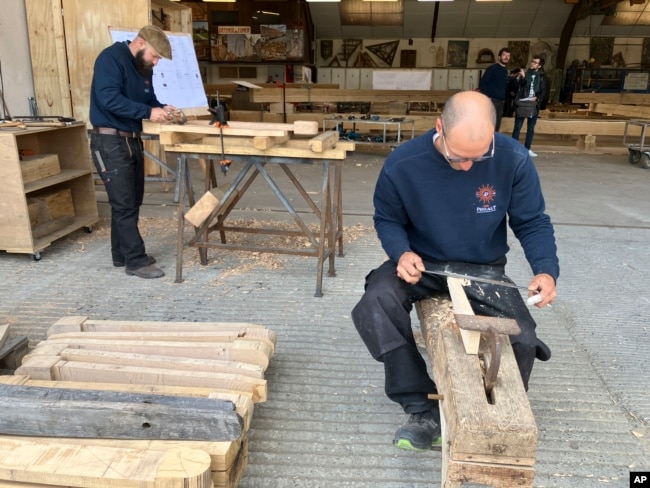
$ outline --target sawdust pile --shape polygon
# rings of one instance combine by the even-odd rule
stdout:
[[[314,246],[306,235],[287,235],[288,232],[301,232],[300,228],[294,223],[279,221],[251,219],[231,219],[226,222],[228,227],[242,228],[252,232],[226,232],[226,243],[232,245],[247,246],[250,250],[208,249],[208,261],[211,266],[220,270],[220,278],[242,274],[257,269],[282,269],[289,260],[298,259],[316,259],[312,256],[263,252],[266,249],[290,249],[296,252],[315,252]],[[139,224],[140,233],[146,242],[148,236],[153,236],[164,245],[176,247],[177,231],[177,220],[167,218],[145,217],[140,219]],[[92,234],[78,233],[70,237],[82,252],[88,243],[97,240],[110,240],[110,219],[102,218],[94,225]],[[343,246],[375,232],[372,227],[359,224],[343,228]],[[183,253],[183,267],[188,269],[201,266],[198,248],[185,246]],[[186,244],[194,235],[193,227],[186,224],[184,238]],[[220,242],[219,232],[215,231],[210,234],[210,242]],[[307,224],[308,228],[318,237],[318,224]],[[272,229],[282,235],[254,232],[262,229]]]

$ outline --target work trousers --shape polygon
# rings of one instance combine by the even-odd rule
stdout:
[[[519,140],[520,132],[523,126],[524,120],[527,120],[527,127],[525,141],[524,145],[527,149],[531,149],[534,133],[535,128],[538,116],[536,114],[530,117],[515,117],[514,126],[512,136],[514,139]]]
[[[504,108],[505,101],[506,100],[502,99],[491,98],[491,100],[495,108],[496,112],[496,119],[495,132],[499,132],[501,122]]]
[[[385,372],[385,392],[390,399],[400,404],[406,413],[418,413],[435,407],[435,402],[427,398],[427,394],[437,392],[435,384],[429,375],[426,364],[415,343],[410,316],[414,303],[425,298],[448,291],[445,276],[424,275],[416,285],[410,285],[397,276],[396,262],[387,261],[366,277],[365,293],[352,312],[352,319],[357,330],[373,358],[383,363]],[[518,289],[482,283],[473,282],[464,289],[474,312],[478,315],[516,319],[522,333],[509,337],[525,388],[527,389],[535,357],[547,361],[550,357],[550,351],[546,345],[537,339],[535,331],[536,325]],[[505,273],[504,264],[480,265],[457,263],[425,262],[426,268],[432,270],[445,270],[457,273],[510,282]]]
[[[137,269],[147,264],[145,245],[138,228],[139,212],[143,201],[144,189],[144,157],[141,140],[137,138],[130,138],[117,135],[92,134],[90,144],[92,158],[98,173],[103,181],[111,209],[111,250],[113,261],[124,262],[128,269]]]

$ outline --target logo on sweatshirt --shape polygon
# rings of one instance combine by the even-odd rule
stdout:
[[[492,203],[496,195],[496,191],[492,185],[487,184],[480,186],[476,192],[476,196],[481,206],[477,206],[477,213],[488,213],[496,211],[496,206]]]

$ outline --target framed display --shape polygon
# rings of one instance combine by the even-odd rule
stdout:
[[[465,68],[467,64],[469,41],[463,40],[448,40],[447,57],[447,67],[458,67]]]

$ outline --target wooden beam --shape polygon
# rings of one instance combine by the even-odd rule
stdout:
[[[241,438],[243,422],[236,413],[232,402],[206,398],[156,395],[136,393],[71,389],[60,389],[0,384],[0,435],[94,438],[231,441]]]

